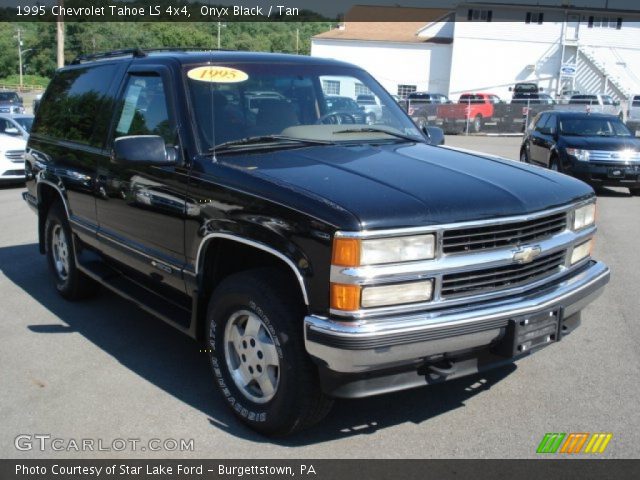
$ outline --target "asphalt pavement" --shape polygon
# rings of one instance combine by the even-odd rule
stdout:
[[[594,255],[612,267],[611,281],[603,296],[584,310],[581,327],[558,343],[505,368],[435,386],[366,399],[338,401],[329,417],[315,428],[281,441],[260,437],[236,421],[215,390],[206,357],[195,342],[113,294],[103,290],[97,297],[76,304],[65,301],[56,294],[43,256],[38,254],[36,217],[20,197],[24,187],[0,188],[0,452],[2,458],[371,458],[532,458],[546,432],[606,432],[614,435],[602,457],[638,458],[640,450],[640,381],[640,326],[637,313],[640,309],[640,197],[630,197],[625,189],[607,189],[599,194],[599,231]],[[517,158],[520,138],[447,137],[447,144]],[[72,445],[93,439],[94,450],[77,451]],[[186,440],[186,451],[173,450],[169,440]],[[166,449],[150,451],[151,439],[159,439]],[[126,440],[128,446],[120,452],[116,439]],[[40,450],[39,433],[44,436],[45,451]],[[61,452],[50,449],[54,439]]]

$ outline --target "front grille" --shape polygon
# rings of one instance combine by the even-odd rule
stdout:
[[[5,157],[11,161],[15,163],[23,162],[25,158],[25,151],[23,150],[10,150],[5,152]]]
[[[636,162],[640,161],[640,151],[611,151],[593,150],[589,150],[589,162],[604,162],[622,164],[624,165],[626,161]]]
[[[441,297],[446,298],[476,294],[486,291],[512,288],[526,284],[535,282],[558,272],[565,261],[565,251],[561,251],[546,256],[537,258],[533,262],[526,264],[515,264],[472,271],[444,275],[442,280]]]
[[[527,221],[449,230],[444,232],[443,239],[443,253],[448,254],[490,249],[520,245],[529,242],[544,239],[565,230],[567,221],[566,211],[559,213]]]
[[[22,170],[8,170],[4,172],[0,176],[9,176],[24,175],[26,171]]]

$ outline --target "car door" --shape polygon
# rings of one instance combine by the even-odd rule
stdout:
[[[545,123],[539,138],[540,142],[540,147],[541,163],[547,167],[549,167],[552,154],[554,152],[556,143],[557,121],[557,115],[551,113]]]
[[[100,187],[97,206],[100,239],[104,252],[109,256],[154,280],[184,292],[182,270],[185,262],[184,249],[184,225],[187,208],[186,192],[187,186],[187,169],[182,162],[172,166],[117,164],[112,161],[104,161],[99,165],[97,177]],[[180,155],[180,147],[177,135],[175,88],[176,79],[172,78],[170,69],[165,66],[134,66],[127,71],[120,93],[118,106],[112,125],[111,146],[116,138],[137,135],[158,135],[163,138],[167,147],[174,150],[176,155]]]
[[[534,125],[530,133],[527,145],[528,149],[528,154],[530,162],[538,164],[544,164],[545,153],[543,145],[544,145],[543,131],[545,125],[550,117],[550,113],[542,113]]]

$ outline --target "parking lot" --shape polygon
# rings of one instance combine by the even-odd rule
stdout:
[[[36,217],[21,199],[22,187],[0,188],[0,377],[0,455],[5,458],[114,458],[208,457],[219,458],[468,458],[532,458],[546,432],[609,432],[614,435],[603,457],[638,457],[640,438],[640,417],[638,413],[640,358],[639,288],[640,282],[640,197],[630,197],[626,189],[606,189],[599,193],[599,231],[594,255],[609,265],[613,274],[604,295],[583,312],[582,326],[561,342],[505,368],[440,385],[367,399],[338,401],[329,417],[316,428],[281,441],[263,438],[236,422],[214,388],[206,356],[196,343],[106,290],[87,302],[68,303],[55,293],[44,257],[38,254]],[[109,447],[114,439],[140,439],[143,445],[150,439],[193,439],[193,451],[63,451],[17,450],[14,444],[16,436],[42,434],[66,440],[102,439]],[[447,137],[447,145],[489,152],[517,160],[520,137]]]

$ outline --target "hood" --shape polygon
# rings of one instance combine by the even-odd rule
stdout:
[[[5,134],[0,134],[0,151],[13,150],[25,150],[26,146],[26,140],[19,136],[13,136]]]
[[[270,186],[268,192],[255,192],[296,209],[305,211],[319,218],[323,217],[322,206],[334,206],[350,213],[357,221],[356,229],[397,228],[456,222],[524,214],[558,206],[593,195],[592,189],[584,183],[570,177],[540,168],[496,157],[488,157],[421,144],[394,144],[379,146],[366,145],[352,146],[323,146],[245,155],[220,156],[218,166],[230,167],[236,172],[240,170]],[[311,198],[314,211],[308,212]],[[245,186],[256,184],[246,179]],[[297,198],[292,198],[291,191],[297,192]],[[353,227],[339,225],[340,229]]]
[[[633,150],[640,151],[640,140],[634,137],[607,137],[599,136],[589,137],[563,136],[562,138],[567,147],[579,148],[581,149],[610,151],[625,150],[629,149]]]

